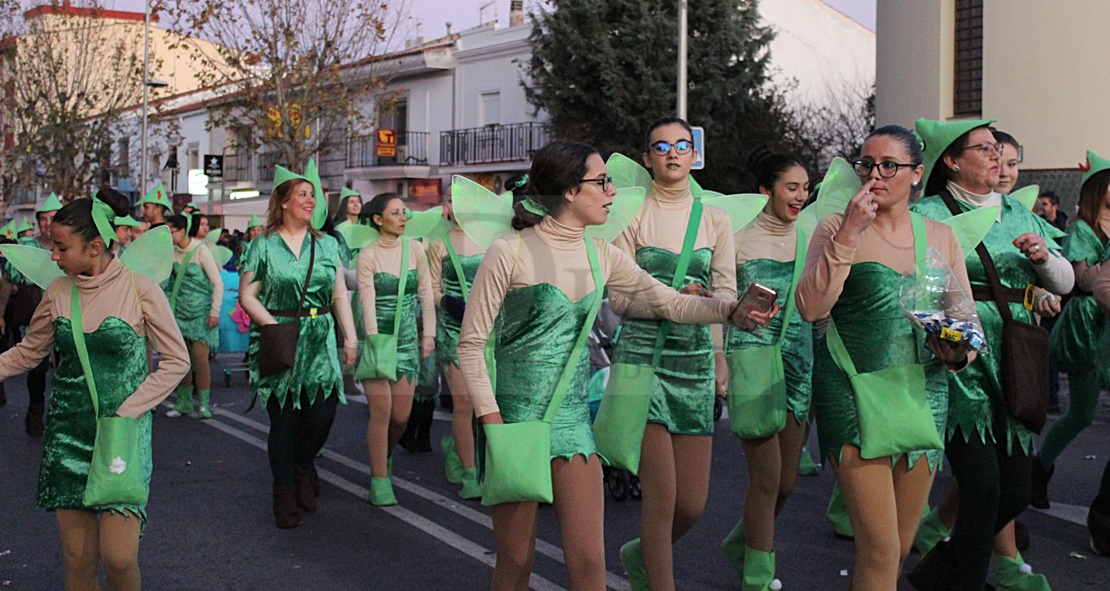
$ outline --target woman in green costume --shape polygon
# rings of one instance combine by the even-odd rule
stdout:
[[[450,390],[452,403],[452,434],[443,438],[442,445],[448,467],[448,481],[462,485],[459,496],[465,499],[475,499],[481,496],[475,464],[475,441],[473,427],[473,406],[459,367],[456,349],[470,288],[485,253],[483,249],[463,231],[454,218],[452,206],[449,200],[444,206],[444,214],[452,223],[447,235],[432,242],[428,249],[428,263],[437,310],[436,357]],[[460,467],[453,475],[451,468],[456,463]]]
[[[1078,434],[1092,423],[1104,378],[1099,370],[1110,365],[1110,339],[1102,338],[1108,329],[1105,318],[1091,294],[1094,281],[1110,253],[1110,161],[1088,151],[1080,193],[1077,217],[1067,229],[1068,236],[1063,255],[1073,265],[1077,288],[1061,314],[1052,333],[1052,348],[1060,368],[1068,374],[1070,402],[1066,415],[1054,422],[1043,442],[1038,458],[1033,463],[1032,505],[1046,510],[1049,506],[1047,488],[1057,457]]]
[[[317,205],[312,181],[278,166],[263,233],[253,240],[241,266],[240,305],[252,320],[248,352],[251,389],[268,411],[271,423],[268,440],[268,451],[273,480],[273,511],[279,528],[293,528],[301,523],[300,509],[315,511],[318,492],[313,461],[327,440],[338,404],[345,401],[334,325],[337,318],[343,333],[343,365],[350,366],[355,360],[357,343],[336,239],[318,232],[310,223]],[[260,326],[279,323],[300,322],[293,368],[264,376],[259,374]],[[294,318],[303,293],[301,318]],[[304,294],[310,264],[312,271]]]
[[[191,220],[182,215],[176,215],[167,220],[174,244],[174,274],[166,285],[171,307],[190,353],[192,368],[177,388],[177,397],[174,408],[165,415],[171,418],[193,413],[193,390],[199,399],[198,417],[202,419],[211,418],[210,402],[211,374],[209,351],[218,347],[218,331],[219,313],[223,295],[223,285],[215,259],[203,241],[198,239],[201,215],[193,214]]]
[[[746,431],[752,436],[741,440],[748,467],[748,484],[743,516],[723,543],[723,548],[742,579],[744,591],[765,590],[775,579],[773,547],[776,515],[781,511],[795,484],[809,417],[813,355],[812,325],[791,312],[796,269],[804,264],[806,239],[795,223],[809,195],[809,176],[803,164],[795,157],[771,152],[766,146],[759,146],[749,154],[748,167],[758,180],[759,192],[770,197],[755,221],[735,234],[737,289],[740,294],[754,282],[777,291],[779,306],[789,311],[777,316],[761,334],[729,330],[725,352],[776,346],[783,334],[783,322],[789,322],[780,348],[786,391],[785,423],[781,428],[768,433],[767,429]],[[749,368],[745,371],[729,375],[729,388],[768,389],[768,384],[743,384],[745,376],[761,368]]]
[[[955,528],[950,541],[937,544],[908,577],[919,591],[950,588],[958,584],[967,589],[980,589],[984,586],[992,552],[992,539],[1029,504],[1030,461],[1033,453],[1033,433],[1009,414],[1000,382],[1002,318],[987,281],[984,266],[977,252],[966,252],[966,263],[978,314],[992,354],[979,357],[967,370],[949,377],[949,410],[945,452],[961,493]],[[1074,278],[1071,265],[1054,251],[1059,233],[1015,199],[997,193],[1002,148],[984,120],[943,122],[919,120],[916,127],[926,146],[925,197],[914,203],[913,211],[940,221],[953,215],[951,205],[962,213],[986,207],[998,207],[997,219],[982,242],[998,270],[1008,308],[1015,320],[1034,323],[1033,311],[1045,316],[1059,313],[1059,305],[1052,294],[1070,292]],[[1034,311],[1021,305],[1030,289],[1041,286],[1034,299]]]
[[[910,213],[908,206],[912,189],[922,179],[920,145],[908,129],[889,125],[869,134],[855,168],[864,184],[848,204],[844,214],[832,214],[820,221],[809,246],[805,268],[797,288],[797,307],[803,318],[812,322],[829,316],[831,321],[826,336],[814,345],[813,398],[822,456],[832,466],[854,530],[857,556],[850,587],[855,591],[887,591],[896,588],[901,564],[908,553],[940,459],[947,406],[946,369],[957,372],[967,366],[970,352],[962,345],[954,346],[933,336],[926,339],[904,318],[899,301],[900,289],[908,276],[918,277],[927,247],[933,247],[950,266],[959,285],[970,293],[959,243],[950,228]],[[886,403],[889,415],[904,415],[919,407],[912,423],[894,430],[884,421],[869,425],[863,421],[874,417],[857,409],[863,397],[854,378],[850,380],[843,357],[848,357],[863,375],[909,368],[894,378],[905,384],[906,399]],[[893,442],[880,453],[864,444],[888,439],[912,429],[924,437]]]
[[[56,350],[59,355],[47,417],[36,506],[55,512],[61,536],[65,590],[98,589],[98,566],[103,566],[109,591],[138,591],[142,585],[137,556],[140,534],[146,519],[145,506],[116,505],[88,507],[83,502],[97,430],[96,418],[116,416],[140,419],[141,468],[148,484],[152,469],[150,410],[166,397],[188,369],[188,355],[164,293],[154,281],[122,266],[109,250],[114,231],[105,238],[94,221],[94,214],[102,217],[105,229],[116,216],[127,215],[128,203],[123,195],[107,189],[99,191],[97,199],[78,199],[59,209],[52,227],[53,259],[66,275],[50,282],[23,341],[0,357],[0,380],[26,372]],[[99,400],[97,416],[73,338],[70,316],[74,285],[80,299],[81,318]],[[148,339],[161,358],[156,371],[149,374],[146,356]]]
[[[699,520],[707,499],[712,448],[713,412],[717,371],[726,372],[728,368],[716,366],[714,351],[722,348],[720,332],[703,325],[670,325],[655,372],[651,402],[641,450],[640,476],[642,489],[641,537],[624,544],[620,554],[634,589],[647,588],[664,591],[673,588],[673,543],[686,534]],[[671,284],[689,223],[698,225],[686,277],[681,282],[681,293],[731,300],[736,297],[735,251],[729,217],[718,208],[706,206],[699,220],[690,220],[694,199],[689,171],[696,159],[690,126],[678,117],[662,117],[651,124],[644,136],[643,164],[652,171],[654,180],[639,215],[613,243],[655,278]],[[614,312],[625,318],[614,354],[613,362],[651,367],[661,321],[638,317],[635,303],[617,294],[610,296]]]
[[[679,322],[705,324],[726,322],[737,307],[735,301],[682,295],[651,277],[621,250],[599,239],[586,239],[587,227],[606,223],[615,192],[602,157],[591,146],[558,140],[535,153],[526,191],[529,198],[514,206],[513,228],[521,231],[496,240],[488,250],[474,280],[457,350],[461,369],[480,421],[485,425],[538,421],[544,416],[565,367],[574,367],[573,379],[551,423],[550,452],[554,500],[572,589],[603,589],[606,585],[602,472],[590,420],[587,390],[589,372],[588,353],[584,347],[578,359],[569,359],[598,290],[606,287],[640,303],[644,309]],[[497,559],[491,590],[527,589],[534,558],[537,502],[498,503],[492,507]],[[495,326],[496,393],[490,381],[484,350]],[[595,284],[590,251],[595,253],[600,284]]]
[[[410,416],[420,361],[433,353],[436,318],[425,252],[420,242],[402,236],[408,221],[403,201],[393,193],[381,193],[364,206],[364,213],[380,236],[360,252],[357,263],[358,293],[363,311],[365,335],[396,334],[396,379],[381,378],[362,381],[370,412],[366,437],[371,470],[370,503],[381,506],[397,504],[391,481],[391,456],[404,432]],[[424,330],[422,338],[418,338],[416,308],[419,300]],[[399,295],[402,268],[405,274],[404,294]]]

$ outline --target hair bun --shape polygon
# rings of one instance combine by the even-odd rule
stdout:
[[[123,217],[130,214],[130,202],[123,194],[109,187],[104,187],[97,191],[96,197],[101,201],[110,206],[117,217]]]
[[[751,173],[756,174],[760,169],[765,161],[775,153],[765,144],[759,144],[750,151],[746,161],[746,166]]]

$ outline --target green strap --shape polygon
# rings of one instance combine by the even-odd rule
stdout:
[[[683,287],[699,228],[703,205],[700,199],[694,199],[687,225],[681,252],[677,261],[671,287],[677,290]],[[653,352],[652,367],[658,367],[664,345],[670,330],[671,320],[661,320]]]
[[[71,327],[76,349],[83,371],[91,397],[95,417],[99,418],[99,409],[98,396],[90,361],[84,338],[82,314],[81,309],[79,288],[76,282],[72,284],[70,313]]]
[[[187,267],[197,250],[202,246],[198,244],[198,246],[184,255],[178,271],[169,301],[170,306],[172,310],[176,311],[176,301],[182,286]]]
[[[831,356],[835,363],[850,377],[858,375],[857,369],[849,354],[837,329],[834,321],[830,317],[830,322],[826,334],[826,342]],[[912,225],[914,237],[914,247],[916,262],[916,272],[919,277],[926,269],[926,252],[928,247],[924,220],[920,215],[912,213]],[[920,349],[915,347],[917,355],[920,362]]]
[[[779,339],[777,344],[781,345],[785,342],[789,325],[796,311],[795,292],[805,263],[808,240],[804,232],[800,229],[796,229],[796,249],[793,273],[789,290],[787,296],[787,304],[784,313],[782,326]]]
[[[395,313],[393,335],[396,336],[399,332],[399,328],[403,315],[405,300],[405,292],[407,281],[409,258],[409,241],[401,237],[402,245],[402,250],[401,273],[399,279],[397,302]]]
[[[543,422],[550,423],[552,422],[561,404],[572,379],[578,368],[578,361],[591,331],[603,297],[603,280],[597,254],[594,244],[587,237],[586,241],[586,248],[595,286],[593,302],[584,323],[566,366],[565,367],[558,382],[552,399],[543,418]]]
[[[462,265],[450,241],[449,236],[444,236],[443,240],[445,244],[448,255],[455,270],[462,294],[464,302],[468,302],[469,293],[469,289]]]

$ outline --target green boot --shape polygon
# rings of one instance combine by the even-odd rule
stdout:
[[[1006,556],[995,554],[996,567],[995,584],[998,591],[1052,591],[1044,575],[1033,573],[1031,567],[1023,561],[1019,553],[1016,560]]]
[[[384,478],[372,477],[369,494],[367,500],[372,504],[376,506],[390,506],[399,504],[395,496],[390,478]]]
[[[620,552],[621,562],[625,569],[628,579],[631,591],[649,591],[645,565],[643,560],[640,537],[622,545]]]
[[[469,500],[480,499],[482,495],[480,486],[477,479],[477,467],[473,467],[462,469],[461,479],[462,489],[458,492],[459,497],[465,500]]]
[[[774,578],[775,564],[775,551],[764,552],[745,547],[745,565],[742,586],[742,591],[766,591],[770,590],[777,591],[781,589],[781,582]]]
[[[201,419],[208,419],[212,418],[212,414],[210,410],[210,390],[198,390],[197,392],[199,400],[198,417]]]
[[[854,539],[854,533],[846,509],[843,498],[839,490],[838,486],[835,485],[826,511],[826,520],[832,528],[835,534],[839,537],[847,539]]]
[[[463,469],[459,455],[452,435],[444,435],[441,440],[441,446],[444,456],[446,480],[451,484],[459,485],[463,483]]]
[[[732,530],[722,542],[722,548],[728,559],[733,565],[738,575],[743,579],[745,559],[745,551],[746,547],[744,525],[743,519],[740,519]]]
[[[926,511],[921,520],[914,540],[913,547],[923,556],[927,554],[936,544],[950,536],[950,530],[940,519],[935,509]]]
[[[173,409],[166,413],[166,416],[172,418],[190,414],[194,411],[193,398],[194,387],[190,386],[179,386],[177,389],[177,396]]]
[[[817,476],[819,473],[819,468],[813,460],[807,447],[803,447],[800,459],[799,471],[799,475],[804,476]]]

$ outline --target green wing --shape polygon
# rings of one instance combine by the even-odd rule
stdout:
[[[205,236],[205,240],[209,243],[215,245],[218,241],[224,231],[223,229],[216,227],[218,228],[211,228],[207,235]]]
[[[510,191],[502,194],[500,198],[512,208],[514,201],[514,193]]]
[[[851,165],[844,159],[838,157],[833,159],[822,181],[815,201],[800,213],[797,222],[798,228],[803,230],[807,236],[812,236],[818,222],[828,215],[835,213],[843,213],[851,199],[861,188],[862,184]]]
[[[511,205],[484,187],[464,177],[455,175],[452,181],[452,199],[455,218],[459,225],[470,238],[484,250],[488,249],[497,238],[513,232],[511,224],[514,213]]]
[[[126,267],[134,271],[147,276],[159,284],[164,283],[170,276],[173,268],[174,248],[168,225],[163,225],[144,233],[129,246],[120,257],[120,262]]]
[[[610,243],[617,238],[640,212],[647,191],[640,187],[631,187],[618,190],[609,209],[609,214],[605,224],[587,227],[585,233],[586,237],[593,238],[600,238]]]
[[[652,183],[651,175],[643,165],[615,151],[609,158],[606,163],[608,175],[612,177],[614,185],[619,189],[634,187],[638,187],[650,190]]]
[[[940,221],[953,229],[960,243],[965,255],[971,253],[984,238],[993,226],[1001,210],[1001,206],[996,205],[976,208],[972,210]]]
[[[702,200],[705,205],[710,205],[724,210],[728,215],[730,219],[733,233],[738,232],[750,223],[766,205],[768,197],[762,194],[741,194],[723,195],[715,192],[705,191]]]
[[[14,268],[24,276],[26,280],[44,289],[55,279],[64,275],[64,273],[51,258],[52,251],[33,246],[29,246],[14,244],[0,245],[0,252]]]
[[[1010,197],[1017,200],[1028,209],[1032,211],[1039,195],[1039,185],[1030,185],[1014,191],[1009,194]]]
[[[367,247],[378,239],[379,235],[378,231],[372,227],[359,224],[352,224],[348,220],[336,226],[336,229],[343,237],[351,251],[357,251]]]
[[[422,212],[413,212],[411,217],[407,222],[404,233],[405,237],[416,239],[434,239],[446,233],[450,227],[450,223],[443,215],[443,209],[441,205]]]
[[[208,247],[213,255],[218,267],[223,267],[233,258],[233,251],[226,247],[214,244]]]

